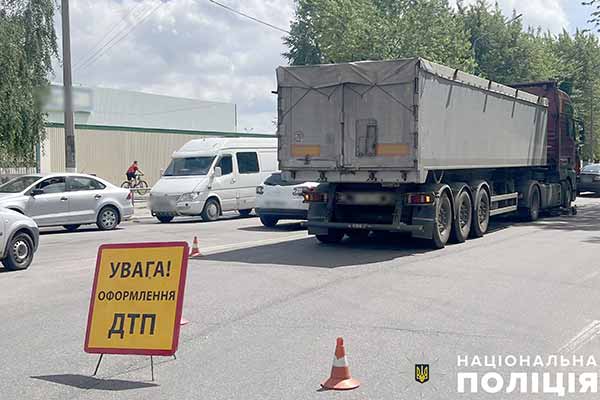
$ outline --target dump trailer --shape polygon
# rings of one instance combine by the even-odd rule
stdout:
[[[571,103],[568,95],[560,90],[555,82],[542,82],[507,86],[419,58],[405,60],[364,62],[308,66],[286,66],[277,69],[279,160],[283,178],[290,181],[318,181],[320,186],[304,193],[305,201],[310,203],[307,227],[323,243],[337,243],[346,235],[360,238],[372,231],[410,232],[413,237],[429,239],[435,248],[443,248],[448,241],[463,242],[469,237],[480,237],[487,232],[490,216],[516,212],[529,221],[536,220],[543,210],[570,209],[575,193],[576,134]]]

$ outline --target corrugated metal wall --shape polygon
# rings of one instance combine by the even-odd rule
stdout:
[[[138,160],[141,169],[145,174],[146,181],[152,186],[160,177],[160,170],[166,168],[173,152],[190,140],[202,137],[201,135],[185,134],[155,133],[136,132],[112,130],[98,130],[76,129],[76,159],[78,172],[94,174],[119,186],[125,179],[125,172],[133,160]],[[50,171],[42,172],[62,172],[65,168],[64,139],[64,129],[52,127],[46,129],[48,138],[43,150],[44,156],[49,158]]]

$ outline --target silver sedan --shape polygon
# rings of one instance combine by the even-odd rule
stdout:
[[[48,175],[27,175],[16,178],[0,186],[0,206],[19,212],[32,218],[40,227],[53,226],[63,226],[70,231],[76,230],[80,225],[89,224],[96,224],[100,230],[111,230],[116,228],[122,220],[130,219],[133,214],[130,190],[119,188],[104,180],[91,175],[65,173]]]

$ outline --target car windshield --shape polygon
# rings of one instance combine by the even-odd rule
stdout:
[[[583,168],[582,172],[593,173],[600,173],[600,164],[590,164],[592,165],[588,165]]]
[[[165,171],[164,176],[182,176],[203,175],[207,174],[212,164],[215,157],[192,157],[188,158],[177,158],[173,159]]]
[[[299,183],[297,182],[284,182],[281,177],[281,173],[275,173],[270,176],[264,181],[264,184],[268,186],[291,186],[296,185]]]
[[[22,176],[9,181],[6,183],[0,186],[0,193],[18,193],[23,191],[33,184],[35,182],[40,179],[40,176]]]

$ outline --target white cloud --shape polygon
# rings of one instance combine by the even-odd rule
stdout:
[[[563,28],[568,29],[570,24],[565,7],[568,1],[576,1],[574,0],[497,0],[498,4],[506,15],[511,16],[514,9],[518,14],[523,13],[523,21],[525,26],[541,27],[545,30],[549,30],[554,33],[562,32]],[[477,0],[465,0],[463,4],[473,4]],[[491,5],[495,1],[489,1]]]
[[[276,99],[270,92],[276,88],[275,68],[286,62],[281,55],[285,50],[282,40],[283,33],[236,15],[205,0],[163,0],[162,4],[146,20],[88,68],[74,68],[73,81],[85,85],[138,90],[167,95],[233,102],[238,105],[239,129],[257,132],[274,132],[272,121],[276,114]],[[79,0],[71,5],[71,26],[73,65],[87,57],[94,45],[110,31],[113,35],[124,27],[123,35],[132,24],[159,4],[157,0]],[[293,14],[293,0],[221,0],[225,4],[287,30]],[[56,80],[61,81],[62,70],[56,65]]]

